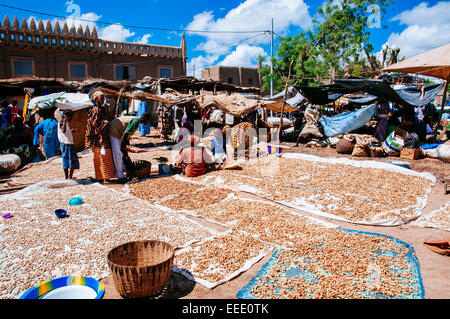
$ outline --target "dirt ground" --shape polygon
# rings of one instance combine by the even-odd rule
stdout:
[[[422,244],[426,241],[450,238],[450,232],[443,230],[428,228],[423,228],[409,225],[397,227],[379,227],[358,225],[332,220],[327,220],[345,228],[377,233],[394,237],[412,245],[419,261],[426,299],[450,299],[450,258],[436,253],[430,250]],[[176,298],[189,299],[235,299],[237,294],[258,272],[265,263],[270,259],[271,255],[269,255],[236,278],[213,289],[209,289],[187,279],[181,275],[172,273],[168,283],[161,293],[151,298],[164,299],[172,299]],[[425,215],[437,209],[450,200],[450,194],[445,194],[443,179],[450,175],[450,165],[434,159],[422,159],[409,162],[412,170],[420,172],[429,172],[436,176],[437,182],[428,197],[428,203],[424,211]],[[308,148],[304,146],[294,147],[292,143],[286,143],[286,152],[303,153],[326,157],[346,157],[355,160],[371,160],[382,161],[399,160],[399,158],[358,158],[346,155],[337,154],[334,149],[320,148]],[[114,286],[113,280],[110,276],[101,280],[105,285],[105,299],[122,299]],[[159,139],[154,135],[150,137],[140,138],[132,143],[138,146],[147,146],[151,143],[161,143]],[[221,230],[214,223],[207,226]],[[201,223],[208,223],[203,220],[197,220]],[[304,215],[309,215],[309,213],[301,211]],[[254,196],[247,193],[246,196]],[[328,218],[319,217],[325,220]],[[188,218],[194,218],[187,215]]]

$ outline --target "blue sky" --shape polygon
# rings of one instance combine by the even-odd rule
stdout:
[[[309,28],[319,6],[323,5],[324,0],[201,0],[190,1],[172,0],[123,1],[115,0],[102,1],[74,0],[69,1],[63,0],[38,1],[32,0],[0,0],[0,4],[56,15],[78,17],[93,22],[89,23],[75,20],[75,24],[96,25],[100,37],[106,40],[146,43],[150,44],[180,46],[181,32],[136,28],[130,26],[137,26],[163,28],[182,30],[237,31],[251,31],[270,30],[273,17],[275,32],[282,36],[293,35]],[[401,55],[410,57],[450,42],[450,1],[395,0],[381,23],[387,29],[371,28],[371,41],[377,54],[387,42],[391,46],[401,48]],[[186,37],[188,49],[188,74],[192,75],[195,67],[195,75],[199,77],[202,68],[218,64],[227,65],[256,66],[258,54],[270,56],[270,35],[260,33],[207,33],[195,34],[187,32]],[[12,22],[14,15],[21,19],[30,17],[54,20],[57,18],[0,7],[2,14],[7,14]],[[112,22],[116,25],[105,25],[100,22]],[[280,42],[276,38],[275,47]]]

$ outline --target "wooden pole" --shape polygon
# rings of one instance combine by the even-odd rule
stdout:
[[[289,73],[285,86],[284,98],[281,110],[281,114],[279,130],[279,142],[281,142],[282,129],[283,123],[283,118],[285,106],[287,98],[287,94],[290,80],[291,77],[292,67],[294,60],[293,58],[290,63],[289,72]]]
[[[116,101],[116,109],[115,116],[118,117],[119,115],[119,110],[120,100],[124,90],[123,88],[121,89]]]
[[[444,92],[442,102],[442,106],[440,112],[439,119],[438,117],[437,125],[441,121],[445,106],[447,97],[447,93],[449,85],[449,83],[450,79],[447,79],[446,84],[444,90]]]

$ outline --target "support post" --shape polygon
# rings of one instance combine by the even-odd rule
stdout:
[[[271,40],[271,61],[270,66],[271,64],[271,70],[270,87],[270,92],[271,98],[274,94],[273,71],[273,62],[274,44],[274,36],[273,27],[274,23],[272,18]]]

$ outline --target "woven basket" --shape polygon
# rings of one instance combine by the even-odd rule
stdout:
[[[174,254],[174,248],[169,244],[164,242],[153,240],[143,241],[129,242],[114,248],[108,253],[107,258],[108,264],[111,271],[115,287],[121,296],[125,298],[145,298],[155,294],[164,288],[169,279],[173,262]]]
[[[131,178],[135,177],[140,178],[145,178],[151,175],[151,162],[143,160],[139,160],[137,161],[133,161],[130,166],[127,170],[127,177]]]
[[[352,154],[354,148],[354,144],[344,138],[340,139],[336,146],[336,149],[337,153],[342,154]]]

